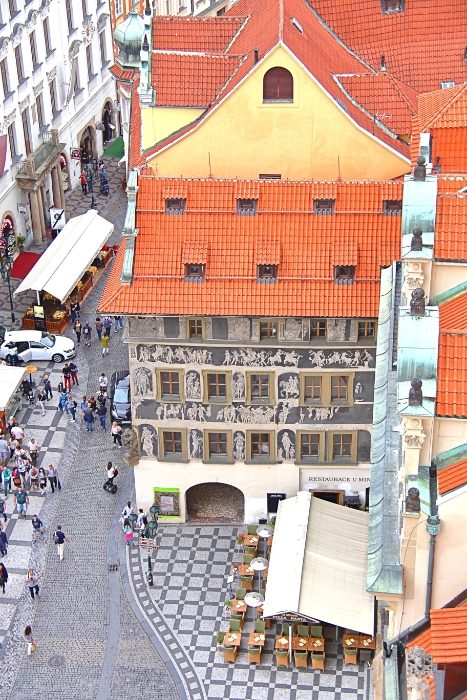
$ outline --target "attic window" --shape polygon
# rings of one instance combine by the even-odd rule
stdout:
[[[263,81],[263,102],[293,102],[293,79],[292,75],[287,69],[280,67],[273,67],[264,74]]]
[[[447,89],[455,86],[455,81],[445,81],[440,84],[441,89]]]
[[[391,14],[396,12],[400,12],[404,10],[404,0],[382,0],[382,8],[383,14]]]
[[[259,179],[262,180],[281,180],[281,174],[259,174]]]
[[[383,211],[385,215],[390,216],[401,216],[402,212],[402,200],[384,200],[383,205]]]
[[[184,213],[186,204],[186,199],[179,198],[177,199],[166,199],[166,215],[181,215]]]
[[[299,32],[303,34],[303,29],[301,25],[296,18],[292,18],[291,21],[292,24],[297,28]]]
[[[314,199],[314,213],[318,215],[332,215],[334,212],[334,206],[335,200],[331,199]]]
[[[345,283],[350,284],[353,282],[355,269],[354,266],[334,266],[334,281],[338,283]]]
[[[257,199],[237,199],[237,214],[243,216],[254,216],[256,213],[257,203]]]
[[[202,264],[185,264],[185,281],[192,282],[200,282],[204,281],[205,266]]]
[[[277,273],[278,265],[257,265],[257,278],[258,282],[263,283],[272,283],[276,282],[277,278]]]

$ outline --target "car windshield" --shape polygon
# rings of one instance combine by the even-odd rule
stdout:
[[[117,387],[115,391],[114,399],[114,403],[119,404],[128,404],[129,402],[129,392],[128,387]]]
[[[41,339],[43,344],[48,347],[53,347],[55,343],[55,338],[53,335],[43,332],[42,333],[42,337]]]

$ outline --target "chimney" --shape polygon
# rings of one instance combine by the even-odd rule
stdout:
[[[417,164],[414,169],[414,173],[413,177],[414,181],[426,181],[426,167],[425,165],[426,161],[424,156],[420,156],[416,159]]]
[[[152,13],[150,5],[149,0],[146,0],[145,12],[143,13],[147,16],[151,16]]]
[[[259,50],[258,48],[254,48],[254,64],[258,63],[259,59]]]
[[[385,54],[381,55],[380,68],[381,71],[386,71],[386,69]]]
[[[142,46],[142,50],[146,52],[150,51],[149,50],[149,45],[147,36],[145,33]]]

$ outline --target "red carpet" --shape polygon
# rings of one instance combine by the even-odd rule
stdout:
[[[22,252],[15,260],[11,272],[11,277],[18,279],[24,279],[30,271],[34,266],[41,256],[38,254],[27,252]]]

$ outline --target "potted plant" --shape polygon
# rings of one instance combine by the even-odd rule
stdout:
[[[24,249],[24,243],[26,239],[24,236],[18,236],[17,239],[17,243],[20,251],[21,253]]]
[[[216,637],[216,642],[218,646],[222,646],[224,641],[225,634],[222,632],[218,631]]]
[[[237,537],[237,543],[238,545],[242,545],[244,541],[245,535],[243,534],[239,534]]]
[[[230,600],[225,600],[223,604],[226,608],[232,607],[232,601]]]
[[[269,525],[274,528],[275,526],[276,521],[276,517],[274,516],[268,521],[268,525]]]

